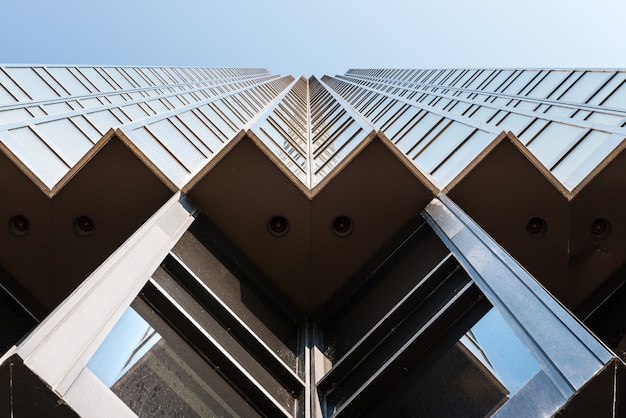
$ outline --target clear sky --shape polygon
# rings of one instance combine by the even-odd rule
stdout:
[[[262,67],[279,74],[316,75],[344,73],[348,68],[551,67],[626,67],[626,24],[622,21],[626,15],[626,3],[622,0],[442,0],[422,1],[412,0],[358,1],[336,0],[112,0],[100,1],[78,0],[3,0],[0,9],[2,17],[0,28],[0,63],[58,64],[216,66]]]

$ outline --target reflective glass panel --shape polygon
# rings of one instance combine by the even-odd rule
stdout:
[[[40,137],[35,134],[29,127],[24,127],[8,131],[11,135],[4,135],[2,139],[4,143],[26,165],[50,188],[55,184],[65,175],[69,168],[44,142]]]
[[[54,121],[40,124],[33,128],[42,133],[48,143],[55,151],[59,155],[71,166],[72,166],[83,156],[88,152],[92,145],[92,143],[86,135],[81,132],[69,119],[62,119]]]
[[[175,182],[179,181],[186,177],[189,173],[186,168],[179,163],[156,139],[146,128],[142,127],[126,133],[142,152],[146,154],[169,178]]]
[[[32,116],[26,109],[22,108],[18,108],[14,109],[11,109],[0,111],[0,124],[12,122],[25,121],[32,118]]]
[[[178,115],[178,117],[182,123],[196,135],[211,152],[216,152],[223,144],[219,137],[204,123],[200,119],[197,114],[191,111],[187,111]]]
[[[14,82],[2,71],[0,71],[0,90],[4,89],[11,94],[12,97],[4,96],[7,100],[7,104],[13,103],[17,101],[23,102],[31,100],[21,88]],[[1,104],[5,104],[2,101]],[[2,95],[0,93],[0,98]]]
[[[536,120],[532,123],[518,136],[522,143],[527,144],[536,136],[538,132],[542,130],[549,122],[543,119],[534,119]]]
[[[609,73],[603,72],[588,72],[581,76],[573,86],[568,89],[566,93],[559,98],[559,100],[581,103],[585,102],[585,99],[589,97],[591,93],[597,89],[601,84],[608,77]]]
[[[583,128],[552,122],[528,145],[528,149],[548,168],[551,168],[577,141],[583,132]]]
[[[427,113],[424,117],[419,120],[403,138],[396,143],[399,149],[403,151],[406,154],[416,149],[420,142],[424,137],[436,124],[442,120],[442,118],[432,113]]]
[[[522,129],[531,121],[530,117],[514,113],[509,113],[498,125],[504,130],[508,130],[512,131],[515,135],[519,135]]]
[[[40,100],[51,99],[59,97],[59,94],[54,91],[32,68],[20,67],[16,68],[7,68],[6,70],[9,74],[22,89],[27,92],[30,97],[34,100]]]
[[[84,86],[67,68],[59,67],[50,67],[46,69],[63,87],[67,91],[72,95],[82,95],[92,93]]]
[[[592,97],[588,102],[589,104],[596,105],[600,105],[607,97],[610,94],[620,85],[626,80],[626,73],[622,72],[619,72],[613,76],[610,81],[603,86],[601,90]]]
[[[558,106],[551,106],[545,113],[550,115],[553,116],[564,117],[568,117],[573,113],[575,109]]]
[[[594,112],[586,120],[594,123],[612,126],[620,126],[625,117],[624,115],[612,115],[604,113],[598,112]]]
[[[507,388],[509,398],[513,396],[540,370],[540,366],[495,308],[493,308],[469,330],[461,340],[464,346],[468,348],[477,360],[500,382]]]
[[[205,161],[205,157],[168,119],[167,119],[145,126],[159,141],[172,154],[191,172],[196,167],[197,167]]]
[[[503,91],[503,93],[511,94],[516,95],[531,81],[531,79],[537,75],[536,71],[526,70],[528,71],[522,71]]]
[[[598,131],[591,131],[552,171],[555,176],[570,190],[574,189],[623,139],[623,136],[610,134]]]
[[[444,187],[458,175],[494,138],[494,135],[483,131],[476,131],[465,143],[455,150],[453,154],[432,173],[433,176],[440,186]]]
[[[431,142],[415,160],[416,165],[426,172],[430,173],[461,143],[472,133],[475,128],[456,122],[452,122],[438,137]]]
[[[528,95],[532,97],[543,98],[547,97],[565,78],[565,77],[569,75],[570,71],[551,71],[548,75],[543,78],[532,90]]]
[[[136,300],[119,321],[89,362],[88,367],[123,401],[140,417],[166,416],[171,417],[217,417],[256,416],[258,415],[240,395],[235,392],[223,378],[140,300]]]

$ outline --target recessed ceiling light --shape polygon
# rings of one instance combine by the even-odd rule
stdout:
[[[11,217],[8,224],[8,228],[11,234],[18,237],[24,236],[28,233],[30,226],[29,220],[25,216],[21,215],[16,215]]]
[[[332,230],[335,235],[339,237],[346,237],[350,235],[353,230],[353,221],[348,217],[343,215],[335,218],[332,223]]]
[[[75,218],[73,224],[73,230],[76,235],[83,237],[89,236],[94,233],[95,226],[93,220],[87,216],[82,215]]]
[[[283,216],[278,215],[271,218],[268,223],[268,230],[272,236],[277,237],[281,237],[285,236],[288,232],[290,227],[288,220]]]

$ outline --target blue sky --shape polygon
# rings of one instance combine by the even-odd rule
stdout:
[[[349,68],[383,67],[388,68],[489,67],[626,67],[623,41],[626,37],[626,3],[621,0],[527,0],[521,1],[483,0],[450,0],[424,1],[396,0],[377,1],[307,0],[223,0],[117,0],[97,1],[75,0],[3,0],[0,30],[0,63],[219,66],[263,67],[280,74],[315,75],[344,73]]]

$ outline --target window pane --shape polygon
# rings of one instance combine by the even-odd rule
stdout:
[[[123,401],[140,417],[167,416],[172,417],[259,416],[240,395],[236,393],[218,372],[205,361],[161,319],[149,309],[143,301],[136,300],[123,316],[90,361],[88,367]]]
[[[454,151],[456,147],[472,133],[475,128],[457,122],[453,122],[434,140],[433,140],[415,160],[415,163],[426,172],[430,173],[449,155]]]
[[[581,103],[585,102],[585,99],[589,97],[592,92],[596,90],[609,75],[609,73],[603,72],[587,72],[580,78],[576,82],[571,88],[569,88],[565,94],[558,99],[560,100]]]
[[[532,119],[530,117],[518,114],[513,113],[509,113],[498,125],[504,130],[508,130],[512,132],[517,136],[523,130]]]
[[[583,128],[552,122],[549,126],[540,133],[528,146],[529,150],[548,168],[551,168],[563,155],[569,151],[571,147],[575,144],[583,132]]]
[[[48,71],[53,77],[59,81],[65,90],[69,91],[70,94],[76,96],[76,95],[87,94],[91,93],[67,68],[55,67],[49,67]]]
[[[548,96],[565,78],[571,72],[567,71],[551,71],[537,86],[533,88],[529,95],[530,97],[544,98]]]
[[[602,132],[596,131],[591,131],[552,171],[555,176],[570,190],[574,189],[616,146],[623,140],[623,137]]]
[[[436,179],[440,186],[444,187],[458,175],[494,138],[493,134],[482,131],[476,131],[463,145],[456,149],[450,157],[431,174]]]
[[[31,68],[7,68],[6,70],[9,74],[22,89],[27,92],[30,97],[34,100],[42,100],[56,98],[60,96]]]

